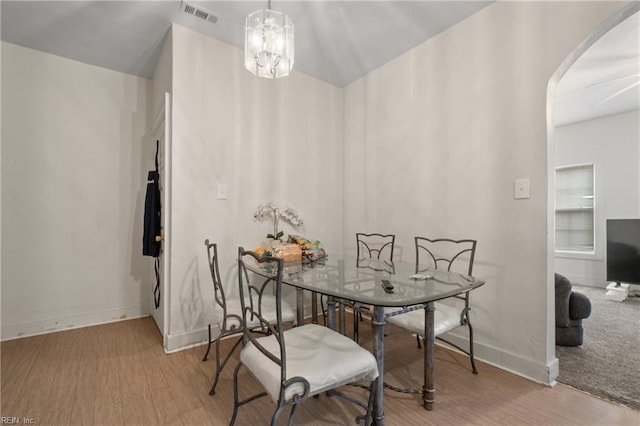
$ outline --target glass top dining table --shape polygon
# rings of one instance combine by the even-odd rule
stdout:
[[[374,423],[378,425],[384,424],[384,331],[386,317],[422,308],[425,313],[424,383],[422,389],[423,405],[425,409],[431,410],[435,401],[433,371],[435,338],[434,333],[434,302],[473,290],[481,286],[485,282],[470,276],[444,270],[426,270],[416,274],[415,263],[393,262],[371,259],[359,259],[354,256],[345,256],[332,254],[326,258],[310,264],[293,263],[285,264],[283,275],[283,283],[297,288],[297,317],[299,325],[304,322],[304,301],[303,294],[305,290],[312,292],[312,320],[317,321],[317,293],[327,296],[327,314],[329,327],[336,329],[336,305],[341,314],[340,332],[344,332],[344,304],[336,304],[336,298],[373,306],[372,326],[374,335],[372,352],[376,359],[382,380],[378,380],[376,394],[374,401]],[[384,289],[386,280],[394,287],[389,291]],[[398,307],[395,309],[385,311],[385,307]]]
[[[289,285],[326,295],[373,305],[392,307],[411,306],[446,298],[466,292],[480,286],[483,282],[469,276],[449,271],[432,269],[416,274],[414,263],[381,261],[374,259],[358,259],[354,256],[339,256],[333,255],[322,260],[309,264],[285,264],[283,282]],[[393,286],[392,292],[385,291],[381,280],[388,280]]]

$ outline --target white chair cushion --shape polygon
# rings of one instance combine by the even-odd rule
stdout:
[[[373,355],[349,338],[326,327],[315,324],[300,326],[285,331],[286,360],[287,378],[304,377],[310,384],[310,396],[362,379],[374,380],[378,375],[377,363]],[[240,360],[262,384],[271,397],[276,403],[279,397],[281,382],[281,372],[280,367],[263,355],[251,342],[241,350]],[[266,336],[257,339],[271,353],[280,358],[279,346],[275,336]],[[285,389],[285,399],[291,399],[296,393],[302,395],[304,389],[301,384],[294,384]]]
[[[276,323],[276,300],[275,296],[269,295],[263,295],[262,300],[262,314],[269,322]],[[239,298],[227,298],[227,313],[242,316],[241,303]],[[282,305],[282,314],[284,323],[295,322],[296,317],[294,309],[287,303],[283,300]],[[240,325],[238,321],[232,317],[227,320],[227,328],[230,329],[234,326],[239,327]],[[255,318],[252,320],[248,317],[249,322],[248,326],[251,328],[259,325],[259,321]],[[219,316],[215,322],[220,325],[222,321],[222,310],[218,308],[215,315]],[[257,303],[257,298],[254,298],[254,303]],[[248,298],[246,304],[248,307]]]
[[[438,336],[454,329],[461,325],[460,319],[461,309],[450,306],[439,302],[435,302],[434,327],[434,336]],[[387,322],[404,328],[423,337],[425,334],[425,322],[424,318],[425,314],[423,309],[413,311],[387,318]],[[385,313],[390,313],[400,310],[396,307],[385,308]]]

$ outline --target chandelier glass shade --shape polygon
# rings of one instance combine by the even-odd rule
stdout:
[[[269,8],[251,13],[246,17],[245,38],[245,68],[255,75],[272,79],[288,76],[292,69],[294,62],[294,27],[287,15],[273,10]]]

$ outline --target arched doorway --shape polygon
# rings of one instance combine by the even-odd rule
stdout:
[[[553,312],[555,305],[553,272],[562,272],[555,269],[558,265],[556,257],[554,240],[555,232],[555,215],[554,202],[556,189],[555,185],[556,145],[559,134],[556,121],[558,117],[556,109],[558,105],[557,89],[562,80],[571,73],[573,65],[582,60],[583,55],[588,54],[590,49],[608,37],[617,29],[632,22],[637,26],[637,18],[640,8],[640,3],[632,2],[599,26],[569,55],[556,71],[549,82],[547,93],[548,169],[548,255],[548,306]],[[622,94],[627,90],[632,89],[637,90],[638,73],[636,65],[636,71],[628,75],[624,74],[613,77],[604,75],[599,78],[589,82],[582,82],[584,87],[600,85],[602,81],[609,83],[615,80],[618,85],[609,95],[602,95],[599,100],[589,102],[589,106],[608,103],[609,107],[611,99]],[[602,269],[604,264],[604,227],[603,218],[606,213],[600,212],[599,223],[594,223],[595,236],[591,253],[585,253],[578,255],[571,253],[566,257],[578,259],[581,257],[585,259],[590,256],[601,263]],[[555,332],[548,336],[548,349],[555,358]],[[585,115],[580,119],[585,122],[599,117]],[[605,282],[604,270],[601,275],[593,280],[597,282]],[[633,215],[640,214],[636,205]],[[640,158],[635,158],[636,165]],[[573,120],[581,120],[574,117]]]

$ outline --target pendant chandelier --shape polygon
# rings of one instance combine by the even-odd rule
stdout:
[[[271,10],[271,1],[269,0],[267,8],[249,14],[246,19],[245,36],[245,68],[255,75],[272,79],[288,76],[292,69],[294,62],[294,27],[288,16],[282,13]]]

